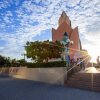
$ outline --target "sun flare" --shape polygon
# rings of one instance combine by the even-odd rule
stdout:
[[[98,56],[100,56],[99,50],[95,48],[91,47],[90,47],[87,49],[90,56],[91,56],[91,60],[89,61],[96,63],[97,63],[97,60],[96,60]]]

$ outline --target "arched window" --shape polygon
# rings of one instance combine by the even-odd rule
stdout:
[[[65,31],[64,36],[68,36],[68,33],[66,32]]]

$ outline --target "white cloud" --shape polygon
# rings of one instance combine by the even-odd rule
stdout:
[[[1,1],[0,4],[0,9],[5,8],[8,6],[8,3],[4,2]]]
[[[65,0],[68,7],[74,7],[79,4],[81,0],[66,0],[68,1]]]
[[[95,35],[95,41],[93,40],[94,36],[93,34],[100,34],[100,28],[99,30],[100,22],[100,13],[99,8],[100,10],[100,4],[99,0],[55,0],[29,0],[31,1],[26,0],[24,1],[23,1],[22,5],[17,8],[14,12],[16,15],[16,19],[13,19],[13,14],[11,11],[7,11],[6,15],[5,13],[3,18],[4,22],[2,22],[0,27],[5,28],[6,28],[6,23],[13,24],[8,27],[13,27],[13,29],[16,28],[16,31],[14,31],[14,34],[4,33],[0,33],[0,37],[6,40],[8,44],[5,46],[6,50],[4,48],[4,54],[9,54],[13,56],[17,55],[21,56],[20,55],[23,51],[24,50],[23,47],[25,45],[26,41],[32,41],[32,38],[37,35],[42,33],[43,30],[52,29],[52,27],[57,28],[58,22],[59,17],[63,10],[65,10],[72,22],[72,26],[74,27],[78,26],[79,28],[80,38],[82,39],[82,43],[84,48],[88,48],[88,46],[92,45],[99,41],[99,35]],[[17,6],[18,6],[20,2],[16,0],[12,1],[9,2],[11,3],[6,2],[8,1],[0,3],[0,9],[6,8],[15,2]],[[20,25],[17,29],[16,26],[12,23],[14,23],[14,20],[18,21],[19,26]],[[85,43],[84,41],[85,39]],[[87,44],[88,43],[90,44]]]

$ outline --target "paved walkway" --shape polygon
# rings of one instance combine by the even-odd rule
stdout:
[[[100,93],[98,92],[94,92],[82,90],[69,88],[62,86],[46,84],[44,83],[32,81],[25,80],[12,78],[10,77],[6,77],[6,76],[4,77],[0,77],[0,100],[100,100]]]

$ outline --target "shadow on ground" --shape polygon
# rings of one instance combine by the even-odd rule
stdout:
[[[66,86],[52,85],[39,82],[32,81],[20,79],[17,79],[9,77],[2,77],[2,74],[0,77],[0,100],[100,100],[100,93],[98,92],[94,92],[82,90],[70,88],[64,87]]]

